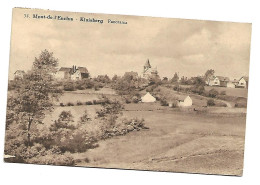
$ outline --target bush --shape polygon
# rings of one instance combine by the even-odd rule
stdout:
[[[213,99],[209,99],[207,102],[207,105],[210,106],[215,106],[215,101]]]
[[[62,103],[60,103],[60,106],[64,107],[65,105]]]
[[[237,102],[239,103],[235,103],[235,107],[238,108],[246,108],[247,107],[247,103]]]
[[[77,105],[80,106],[78,105],[83,105],[83,103],[79,101],[77,101]]]
[[[175,91],[179,91],[180,89],[180,87],[177,83],[175,86],[174,84],[173,90]]]
[[[93,102],[92,101],[88,101],[84,103],[87,105],[93,105]]]
[[[217,90],[213,89],[212,88],[209,92],[209,97],[215,98],[218,94],[219,94]]]
[[[66,82],[64,85],[64,90],[67,91],[75,91],[76,89],[76,88],[73,82]]]
[[[190,88],[191,92],[196,93],[200,95],[201,95],[206,92],[205,91],[204,85],[196,85],[194,86],[193,86]]]
[[[133,96],[132,99],[133,104],[134,103],[138,103],[140,100],[137,96]]]
[[[75,105],[71,102],[69,102],[68,101],[67,106],[73,106]]]
[[[94,90],[97,91],[99,90],[100,86],[99,84],[94,84]]]
[[[164,97],[160,99],[160,102],[161,106],[169,106],[169,105],[165,97]]]

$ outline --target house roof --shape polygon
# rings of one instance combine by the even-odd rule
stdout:
[[[26,73],[22,70],[18,70],[13,74],[19,73],[23,73],[24,74]]]
[[[59,69],[59,71],[70,72],[72,68],[62,67]]]
[[[151,68],[151,66],[148,58],[144,66],[150,68]]]
[[[143,96],[141,98],[142,102],[155,102],[156,100],[157,99],[148,92]]]
[[[240,81],[243,77],[245,81],[248,82],[249,78],[250,77],[243,76],[238,80]]]
[[[183,101],[190,95],[179,95],[178,98],[179,101]]]
[[[82,73],[88,73],[88,71],[86,67],[78,67],[77,70],[78,70]]]
[[[71,73],[73,73],[73,70],[72,69],[74,68],[62,67],[58,70],[61,71]],[[79,70],[81,74],[82,73],[88,73],[88,71],[86,67],[79,67],[75,70]]]
[[[221,81],[226,81],[227,82],[231,80],[227,77],[219,76],[215,76]]]

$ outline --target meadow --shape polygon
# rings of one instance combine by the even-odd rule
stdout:
[[[161,106],[159,102],[151,103],[136,103],[124,104],[124,108],[122,117],[129,118],[144,118],[145,124],[150,129],[137,132],[131,132],[124,136],[118,136],[98,142],[99,148],[90,149],[83,153],[76,153],[72,154],[77,162],[76,166],[95,167],[136,169],[143,170],[167,171],[200,173],[238,175],[242,175],[244,146],[245,127],[246,117],[244,111],[232,111],[236,108],[223,108],[215,107],[200,109],[194,112],[193,107],[202,107],[201,101],[206,102],[200,97],[194,97],[195,101],[195,105],[191,108],[172,108],[165,106]],[[61,111],[71,111],[76,124],[86,109],[93,119],[96,115],[96,111],[100,109],[100,105],[82,105],[78,106],[56,106],[53,112],[47,115],[44,121],[46,123],[50,123],[57,118]],[[95,99],[99,95],[93,96],[93,93],[69,93],[62,94],[61,101],[67,98],[71,101],[83,101],[82,96],[85,96],[86,100]]]

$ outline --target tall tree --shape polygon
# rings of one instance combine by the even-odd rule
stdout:
[[[27,73],[24,77],[22,84],[16,91],[16,96],[14,100],[14,105],[13,109],[20,118],[20,122],[22,122],[26,125],[27,139],[27,145],[30,146],[31,144],[31,128],[33,123],[37,124],[42,122],[42,121],[45,116],[46,111],[52,111],[54,101],[59,99],[58,98],[61,93],[61,91],[54,85],[52,75],[55,71],[58,64],[58,60],[53,57],[53,53],[51,53],[46,50],[41,52],[39,57],[34,60],[32,70]]]
[[[206,71],[204,75],[204,80],[206,83],[209,79],[209,78],[213,76],[215,72],[213,69],[210,69]]]
[[[172,79],[171,80],[172,83],[174,83],[178,82],[179,78],[178,74],[177,73],[176,71]]]

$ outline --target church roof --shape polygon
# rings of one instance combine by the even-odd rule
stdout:
[[[151,68],[151,66],[148,58],[144,66],[150,68]]]

